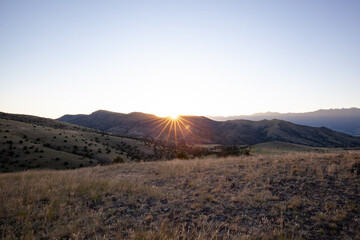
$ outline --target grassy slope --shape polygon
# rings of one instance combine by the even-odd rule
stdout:
[[[0,119],[0,161],[1,159],[0,171],[4,172],[24,170],[31,168],[42,168],[63,169],[94,165],[101,163],[108,163],[118,156],[122,158],[126,161],[134,160],[135,158],[144,159],[150,158],[153,153],[151,148],[147,143],[133,139],[106,135],[94,131],[68,124],[55,129],[56,122],[52,120],[48,120],[45,124],[40,125],[4,119]]]
[[[274,142],[270,142],[262,143],[254,145],[252,151],[253,153],[270,154],[286,154],[290,152],[332,152],[341,151],[340,149],[328,148],[324,148],[312,147],[301,145],[283,142],[275,141]]]
[[[24,237],[29,239],[42,237],[57,238],[74,238],[187,239],[280,239],[288,238],[319,239],[360,239],[360,226],[358,222],[360,215],[360,151],[345,151],[334,153],[292,153],[277,155],[257,155],[245,157],[214,159],[177,160],[157,162],[132,163],[61,171],[31,171],[19,173],[0,174],[0,222],[2,238]]]

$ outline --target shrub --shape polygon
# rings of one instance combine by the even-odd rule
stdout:
[[[250,147],[242,147],[241,149],[240,147],[239,153],[244,155],[249,156],[252,148]]]
[[[250,155],[251,149],[251,147],[247,146],[243,146],[239,147],[235,145],[232,145],[228,146],[224,146],[221,148],[221,152],[218,154],[223,157],[227,156],[231,156],[248,155],[246,156]]]
[[[189,159],[189,158],[186,152],[182,151],[181,151],[177,153],[176,156],[178,159]]]
[[[124,163],[124,160],[119,156],[117,156],[113,161],[113,163]]]

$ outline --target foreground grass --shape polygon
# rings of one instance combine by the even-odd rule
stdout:
[[[22,238],[27,239],[57,239],[61,238],[81,239],[85,238],[102,239],[276,239],[320,239],[339,238],[360,239],[360,151],[346,151],[338,153],[297,153],[216,159],[176,160],[163,162],[131,163],[64,171],[32,171],[0,175],[0,216],[1,238],[6,239]]]

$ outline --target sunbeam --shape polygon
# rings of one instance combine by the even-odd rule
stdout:
[[[147,133],[152,135],[157,134],[153,142],[154,145],[159,139],[163,138],[166,142],[166,144],[173,141],[175,143],[176,149],[181,139],[187,144],[187,137],[189,134],[193,137],[196,137],[190,127],[196,128],[197,125],[186,119],[178,115],[173,115],[168,117],[152,120],[151,125],[155,125]],[[180,131],[180,134],[177,133]]]

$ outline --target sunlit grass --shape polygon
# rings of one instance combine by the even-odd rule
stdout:
[[[128,163],[106,166],[64,171],[32,171],[0,175],[0,236],[4,239],[38,239],[42,237],[53,239],[69,238],[74,239],[118,238],[125,239],[261,239],[264,233],[271,239],[277,239],[282,237],[311,239],[329,236],[359,238],[359,226],[356,221],[360,214],[359,194],[354,190],[359,189],[360,152],[344,152],[333,153],[293,153],[278,155],[263,155],[154,162]]]

